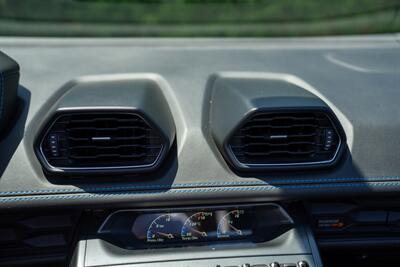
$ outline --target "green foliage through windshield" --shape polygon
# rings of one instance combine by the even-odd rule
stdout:
[[[223,36],[234,37],[238,36],[251,37],[329,35],[385,33],[400,31],[400,0],[0,0],[0,35],[80,36]]]

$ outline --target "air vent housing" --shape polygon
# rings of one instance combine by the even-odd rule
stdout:
[[[320,166],[332,164],[336,160],[342,141],[338,128],[332,116],[329,112],[322,110],[303,110],[268,110],[264,111],[260,110],[252,113],[233,131],[226,145],[227,153],[231,157],[233,164],[239,168],[246,169],[255,169],[276,168],[283,167]]]
[[[228,72],[218,74],[209,81],[211,88],[210,97],[207,102],[210,106],[209,125],[211,135],[218,149],[231,168],[239,175],[245,172],[256,172],[260,175],[270,174],[266,171],[274,170],[287,171],[331,167],[338,162],[346,148],[346,135],[341,123],[349,130],[351,124],[344,115],[331,103],[327,103],[322,99],[322,95],[317,96],[318,90],[312,87],[298,77],[287,74],[271,73],[246,73]]]
[[[166,139],[158,128],[142,115],[137,112],[111,111],[95,111],[87,112],[77,111],[58,114],[50,120],[49,126],[45,130],[36,150],[45,168],[51,172],[77,173],[130,171],[131,172],[141,172],[154,170],[164,157],[169,145]]]

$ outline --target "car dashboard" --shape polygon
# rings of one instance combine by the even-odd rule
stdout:
[[[363,266],[396,259],[396,249],[400,243],[400,118],[400,36],[394,34],[347,37],[231,39],[83,38],[0,38],[1,103],[0,131],[0,266],[137,266],[284,267]]]

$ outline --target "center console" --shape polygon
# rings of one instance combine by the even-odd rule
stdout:
[[[311,231],[302,220],[302,210],[290,208],[290,213],[281,205],[273,203],[264,204],[171,208],[155,209],[131,209],[94,213],[88,216],[80,240],[77,245],[71,265],[76,267],[91,266],[146,266],[220,267],[322,267],[318,251]]]

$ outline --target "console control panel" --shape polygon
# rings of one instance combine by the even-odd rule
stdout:
[[[161,208],[157,209],[140,209],[108,210],[95,212],[86,218],[87,223],[83,227],[87,230],[76,246],[71,267],[101,266],[128,267],[153,267],[157,266],[170,267],[322,267],[317,247],[310,228],[303,223],[301,208],[273,203],[252,203],[243,204]],[[290,211],[289,215],[283,207]]]
[[[168,261],[160,263],[155,262],[149,263],[140,263],[124,265],[112,265],[115,267],[153,267],[157,266],[170,267],[322,267],[317,265],[316,265],[312,259],[311,255],[288,255],[286,256],[272,256],[250,257],[231,258],[221,259],[187,260],[189,261]]]
[[[231,265],[227,266],[217,265],[214,267],[309,267],[308,261],[302,260],[296,263],[285,263],[273,262],[269,264],[251,264],[247,263],[240,265]]]

